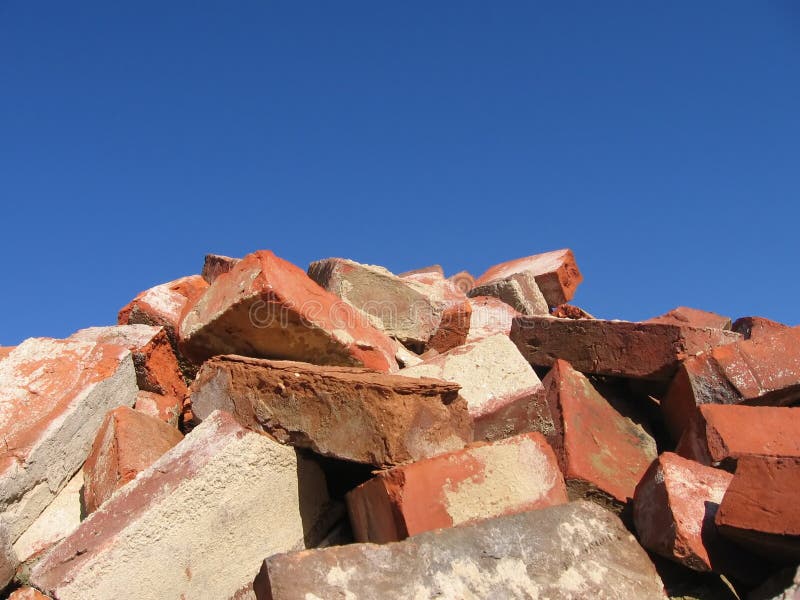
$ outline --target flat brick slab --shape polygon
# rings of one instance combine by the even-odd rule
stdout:
[[[198,364],[214,355],[234,353],[249,356],[308,361],[319,364],[362,366],[383,371],[395,370],[394,347],[391,339],[365,321],[364,315],[314,282],[298,267],[276,256],[271,251],[259,251],[247,256],[234,266],[232,270],[219,276],[183,319],[180,330],[181,348],[184,354]]]
[[[443,354],[427,359],[422,364],[400,370],[400,374],[410,377],[430,377],[456,383],[461,387],[460,394],[467,402],[469,413],[474,423],[475,439],[493,440],[533,430],[533,411],[536,400],[543,392],[542,384],[535,372],[508,337],[502,333],[454,348]]]
[[[26,530],[79,469],[88,454],[96,432],[106,412],[114,407],[133,405],[138,390],[133,360],[129,350],[120,346],[43,338],[31,338],[21,344],[7,357],[0,362],[0,434],[4,442],[0,449],[0,518],[5,519],[13,542]]]
[[[356,541],[382,543],[399,540],[422,532],[464,524],[508,514],[543,508],[567,502],[567,491],[555,455],[540,433],[529,433],[494,442],[476,444],[465,449],[440,455],[378,473],[374,478],[351,491],[346,498]]]
[[[523,316],[514,319],[510,336],[522,353],[533,366],[550,367],[556,359],[564,359],[581,372],[660,381],[667,381],[673,376],[681,361],[692,355],[741,340],[739,334],[729,331],[663,323],[639,323],[593,319],[564,319],[547,316]]]
[[[737,460],[745,456],[800,457],[800,408],[708,404],[699,406],[697,412],[684,432],[676,449],[676,453],[705,465],[722,467],[733,472]]]
[[[91,515],[31,570],[31,584],[60,600],[85,600],[89,598],[135,598],[139,600],[229,598],[253,580],[263,556],[312,546],[327,533],[328,498],[324,476],[316,463],[262,434],[245,429],[230,416],[218,411]]]
[[[646,600],[666,600],[663,585],[647,555],[614,515],[590,503],[577,502],[489,520],[477,524],[423,533],[403,541],[380,545],[360,543],[290,554],[279,554],[266,559],[254,586],[257,598],[275,600],[406,598],[457,600],[468,598],[543,599],[612,598]]]
[[[712,312],[681,306],[673,309],[662,315],[643,321],[646,323],[662,323],[684,325],[688,325],[703,328],[712,328],[730,330],[732,323],[729,317],[720,315]]]
[[[282,442],[312,449],[319,454],[379,466],[390,466],[461,448],[473,440],[472,425],[465,402],[458,394],[459,385],[432,379],[416,379],[357,368],[316,366],[305,363],[245,358],[231,355],[215,357],[204,364],[191,388],[193,411],[199,421],[216,409],[228,410],[247,426],[266,431]]]

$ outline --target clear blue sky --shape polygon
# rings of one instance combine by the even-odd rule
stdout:
[[[800,322],[800,241],[800,5],[796,2],[686,1],[664,2],[149,2],[0,1],[0,180],[2,275],[0,299],[0,345],[36,335],[64,336],[81,327],[114,322],[117,310],[143,288],[200,270],[206,251],[237,256],[265,247],[304,267],[317,258],[343,256],[401,271],[439,262],[449,274],[465,268],[477,275],[496,262],[566,246],[574,249],[585,278],[574,302],[600,317],[643,319],[683,304],[736,316],[758,314],[793,324]]]

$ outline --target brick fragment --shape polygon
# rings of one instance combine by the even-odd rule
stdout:
[[[364,314],[370,323],[405,344],[421,347],[429,340],[439,325],[444,310],[453,298],[452,290],[446,289],[446,281],[439,271],[412,272],[403,277],[396,276],[383,267],[363,264],[340,258],[330,258],[312,263],[308,270],[309,276],[321,286]]]
[[[426,531],[460,525],[494,517],[567,503],[567,491],[555,455],[540,433],[528,433],[498,441],[478,443],[462,450],[450,452],[378,473],[374,478],[351,491],[346,498],[356,541],[381,543],[396,541]]]
[[[218,411],[91,515],[31,570],[31,584],[60,600],[85,600],[89,598],[136,598],[140,600],[160,600],[166,598],[229,598],[244,587],[257,573],[262,556],[313,546],[329,529],[330,508],[324,476],[317,464],[264,435],[243,428],[230,416]]]
[[[457,347],[443,354],[426,359],[423,363],[400,370],[400,374],[410,377],[430,377],[455,383],[461,386],[460,394],[466,401],[475,429],[475,439],[497,439],[532,430],[535,402],[543,390],[541,382],[535,372],[521,355],[513,343],[503,334],[497,334],[491,337]]]
[[[578,268],[571,250],[567,249],[562,249],[517,259],[493,266],[476,280],[475,286],[480,287],[491,281],[505,280],[520,274],[529,275],[533,277],[538,288],[541,292],[549,306],[556,306],[570,301],[583,278]]]
[[[688,359],[681,364],[661,404],[666,423],[673,436],[677,440],[697,410],[697,406],[705,404],[732,404],[745,403],[755,405],[786,406],[800,400],[800,328],[790,328],[765,336],[717,347],[708,352]]]
[[[656,455],[655,441],[641,428],[615,410],[597,391],[585,376],[571,367],[566,361],[558,360],[543,381],[545,394],[537,409],[537,430],[544,434],[554,449],[566,481],[571,500],[587,496],[614,510],[619,510],[633,495],[634,489]]]
[[[19,588],[13,592],[8,596],[8,600],[51,600],[50,597],[43,594],[34,588],[25,586],[20,588]]]
[[[26,530],[78,470],[88,454],[97,429],[106,411],[121,405],[133,405],[137,391],[135,370],[130,351],[120,346],[43,338],[31,338],[22,343],[0,363],[0,434],[5,442],[0,447],[0,518],[5,519],[13,542]]]
[[[308,600],[312,598],[497,598],[511,599],[626,598],[666,600],[663,585],[647,555],[614,515],[590,503],[576,502],[533,511],[500,517],[475,524],[422,533],[403,541],[380,545],[359,543],[316,550],[271,556],[265,560],[253,587],[259,600]]]
[[[730,344],[741,339],[739,335],[729,331],[663,323],[639,323],[593,319],[564,319],[547,316],[522,316],[514,319],[510,336],[522,353],[534,366],[549,367],[558,359],[567,360],[573,367],[581,372],[660,381],[667,381],[673,376],[681,361],[690,356],[726,344]]]
[[[737,543],[773,560],[797,563],[800,559],[800,468],[800,457],[785,458],[745,456],[739,459],[736,471],[715,516],[715,523],[721,534]]]
[[[81,521],[81,488],[84,482],[82,470],[76,473],[26,531],[15,541],[14,548],[21,562],[27,562],[43,554],[76,529]]]
[[[715,313],[687,307],[680,306],[673,309],[662,315],[643,321],[646,323],[661,323],[683,325],[689,325],[694,327],[731,330],[731,320],[729,317],[720,315]]]
[[[322,455],[378,466],[390,466],[461,448],[472,440],[472,426],[465,401],[458,395],[459,385],[437,380],[412,378],[349,367],[327,367],[288,361],[273,361],[228,355],[216,357],[204,363],[191,387],[193,410],[196,418],[201,421],[218,408],[231,412],[246,426],[265,431],[284,443],[310,448]]]
[[[229,272],[219,276],[183,319],[180,332],[182,349],[185,355],[198,364],[214,355],[232,353],[260,357],[283,358],[325,364],[364,366],[383,371],[396,370],[393,342],[382,332],[364,322],[363,316],[349,305],[316,284],[301,269],[267,251],[258,251],[245,257]]]
[[[176,428],[180,426],[180,421],[184,408],[184,400],[174,396],[168,396],[140,390],[137,394],[134,409],[145,414],[158,419]]]
[[[707,404],[701,405],[684,432],[676,449],[677,454],[709,466],[721,467],[733,472],[737,461],[744,456],[800,457],[800,408]]]
[[[460,303],[444,308],[438,327],[427,343],[427,349],[442,353],[466,343],[470,330],[470,324],[472,312],[472,305],[466,300]]]
[[[0,519],[0,590],[2,590],[13,578],[20,561],[12,545],[11,535],[6,524]]]
[[[90,453],[84,465],[84,484],[82,492],[82,499],[86,514],[92,513],[111,497],[115,491],[125,485],[183,439],[183,435],[175,428],[157,418],[149,416],[128,407],[120,407],[109,412],[106,416],[98,431]]]
[[[533,275],[526,272],[511,274],[504,278],[485,281],[479,279],[466,295],[470,297],[479,297],[483,296],[494,297],[502,301],[523,315],[541,315],[548,314],[549,310],[548,304],[537,284]]]
[[[714,517],[733,476],[724,471],[705,466],[666,451],[658,457],[643,476],[635,491],[633,507],[634,522],[640,543],[647,549],[697,571],[719,570],[735,551],[719,539],[714,522]]]
[[[204,265],[201,274],[202,278],[209,284],[213,283],[221,274],[231,271],[236,264],[241,260],[222,255],[210,254],[205,255]]]
[[[562,304],[551,308],[550,313],[552,316],[560,318],[577,319],[595,319],[592,315],[579,307],[568,304]]]
[[[188,391],[172,346],[163,327],[136,324],[107,327],[93,327],[80,330],[68,338],[79,341],[118,345],[129,349],[132,353],[137,376],[137,384],[141,390],[184,398]]]

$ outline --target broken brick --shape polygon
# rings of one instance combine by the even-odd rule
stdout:
[[[470,523],[484,519],[567,503],[567,492],[555,455],[540,433],[528,433],[494,442],[474,444],[470,447],[379,472],[374,478],[354,489],[346,498],[356,541],[382,543],[399,540],[426,531]]]
[[[183,439],[183,435],[175,428],[159,419],[123,406],[108,412],[98,431],[92,449],[84,465],[84,484],[82,494],[83,505],[87,514],[94,512],[121,487],[133,479],[170,449]]]
[[[198,364],[214,355],[234,353],[251,356],[300,360],[322,364],[362,366],[383,371],[396,370],[393,342],[382,332],[364,322],[363,315],[334,295],[320,287],[299,268],[267,251],[259,251],[245,257],[229,272],[219,276],[183,319],[180,330],[181,348],[184,354]]]
[[[246,426],[265,431],[284,443],[309,448],[322,455],[378,466],[390,466],[461,448],[472,440],[472,426],[465,401],[458,395],[459,385],[425,378],[417,379],[358,368],[321,366],[289,361],[274,361],[229,355],[216,357],[204,363],[190,389],[195,417],[201,421],[217,408],[231,412]]]
[[[201,277],[209,284],[213,283],[221,274],[229,272],[241,259],[233,258],[221,255],[211,254],[206,254],[203,268],[201,272]]]
[[[671,310],[662,315],[643,321],[645,323],[661,323],[683,325],[689,325],[694,327],[731,330],[731,318],[714,313],[688,307],[681,306]]]
[[[137,395],[134,409],[145,414],[158,419],[176,428],[180,425],[180,421],[184,406],[184,402],[182,398],[153,393],[140,390]]]
[[[753,316],[738,318],[732,325],[732,330],[741,334],[745,340],[756,339],[761,337],[768,336],[783,330],[790,329],[790,326],[761,317]]]

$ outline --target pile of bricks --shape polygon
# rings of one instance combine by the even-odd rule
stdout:
[[[335,258],[315,262],[305,271],[265,250],[238,259],[209,255],[201,273],[144,290],[119,312],[118,325],[81,330],[66,339],[32,338],[0,352],[0,588],[13,600],[315,599],[612,598],[800,598],[800,329],[753,316],[735,320],[684,306],[643,322],[601,320],[570,303],[582,278],[571,250],[559,250],[498,264],[476,279],[464,271],[449,278],[436,266],[396,275],[381,267]]]

